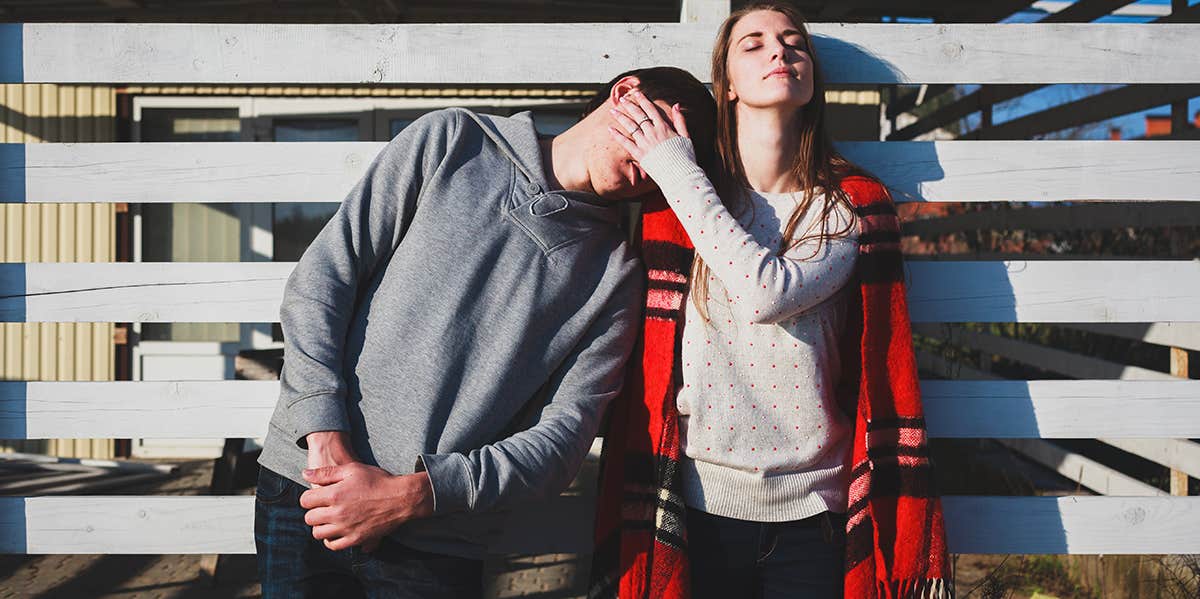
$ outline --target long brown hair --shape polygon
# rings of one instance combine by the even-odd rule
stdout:
[[[813,256],[819,255],[823,243],[829,239],[847,236],[856,224],[852,221],[841,231],[827,232],[825,224],[839,204],[853,211],[849,197],[841,188],[840,181],[851,174],[867,174],[834,149],[825,124],[825,87],[821,68],[803,17],[795,7],[780,2],[755,2],[731,14],[721,25],[714,46],[712,58],[712,84],[717,110],[715,148],[716,152],[715,185],[722,201],[735,215],[744,209],[748,199],[746,190],[750,187],[741,159],[737,143],[736,103],[728,98],[729,85],[728,58],[733,28],[743,16],[757,11],[774,11],[787,16],[801,33],[812,64],[813,98],[800,109],[798,124],[798,146],[791,169],[794,180],[803,191],[803,197],[788,219],[777,253],[781,255],[796,246],[814,239],[819,242]],[[709,268],[697,254],[693,264],[690,293],[699,312],[707,320],[707,311]],[[820,225],[815,232],[807,231],[797,238],[797,229],[805,215],[815,202],[817,188],[824,190]]]

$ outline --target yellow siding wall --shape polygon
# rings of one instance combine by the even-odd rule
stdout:
[[[115,208],[113,204],[0,204],[0,262],[112,262],[115,256]],[[101,142],[115,140],[115,91],[112,87],[44,84],[0,84],[0,142],[17,143],[59,142]],[[34,381],[102,381],[114,379],[113,323],[2,323],[3,337],[0,347],[0,379]],[[105,458],[113,456],[112,439],[55,439],[23,441],[0,441],[0,451],[47,453],[60,456]]]

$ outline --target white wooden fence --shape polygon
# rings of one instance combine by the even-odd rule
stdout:
[[[245,83],[537,83],[600,82],[625,69],[664,64],[686,67],[704,80],[715,25],[707,24],[368,25],[361,26],[44,24],[0,25],[0,82]],[[821,24],[812,26],[830,80],[848,83],[1200,83],[1200,25],[855,25]],[[0,144],[0,202],[315,202],[340,200],[381,146],[375,143],[231,144]],[[1200,200],[1200,141],[1125,142],[958,142],[846,143],[846,152],[893,186],[900,201]],[[917,322],[1026,322],[1115,323],[1200,321],[1200,263],[1183,261],[1077,261],[1044,262],[930,262],[909,264],[912,317]],[[0,321],[274,322],[289,264],[124,264],[0,264]],[[930,431],[937,438],[1200,438],[1200,381],[1077,381],[928,381],[923,384]],[[262,436],[278,389],[271,382],[0,382],[0,438]],[[945,499],[950,551],[964,553],[1200,553],[1200,497],[949,497]],[[252,497],[124,497],[0,498],[0,551],[32,553],[252,553]],[[587,549],[590,506],[564,501],[565,508],[540,517],[546,537],[526,540],[525,551]]]

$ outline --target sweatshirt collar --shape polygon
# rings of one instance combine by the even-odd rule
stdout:
[[[538,187],[536,191],[527,188],[531,195],[542,193],[552,193],[564,198],[576,211],[602,221],[619,222],[620,215],[615,204],[589,192],[558,190],[550,190],[542,164],[541,151],[531,112],[525,111],[506,117],[501,117],[465,111],[476,121],[529,182]]]

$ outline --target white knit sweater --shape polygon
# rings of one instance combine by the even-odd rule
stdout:
[[[749,192],[751,207],[735,217],[719,201],[711,183],[696,164],[689,140],[675,137],[654,147],[639,163],[658,184],[710,270],[707,324],[689,297],[686,304],[680,357],[684,384],[677,398],[685,459],[683,464],[685,499],[691,507],[722,516],[753,521],[785,521],[801,519],[826,510],[846,511],[852,424],[838,408],[833,392],[839,377],[838,337],[845,324],[847,282],[852,274],[857,253],[856,234],[822,243],[818,253],[815,240],[776,255],[784,227],[802,194]],[[842,206],[824,226],[831,233],[844,229],[854,216]],[[820,197],[796,231],[800,236],[820,225]]]

